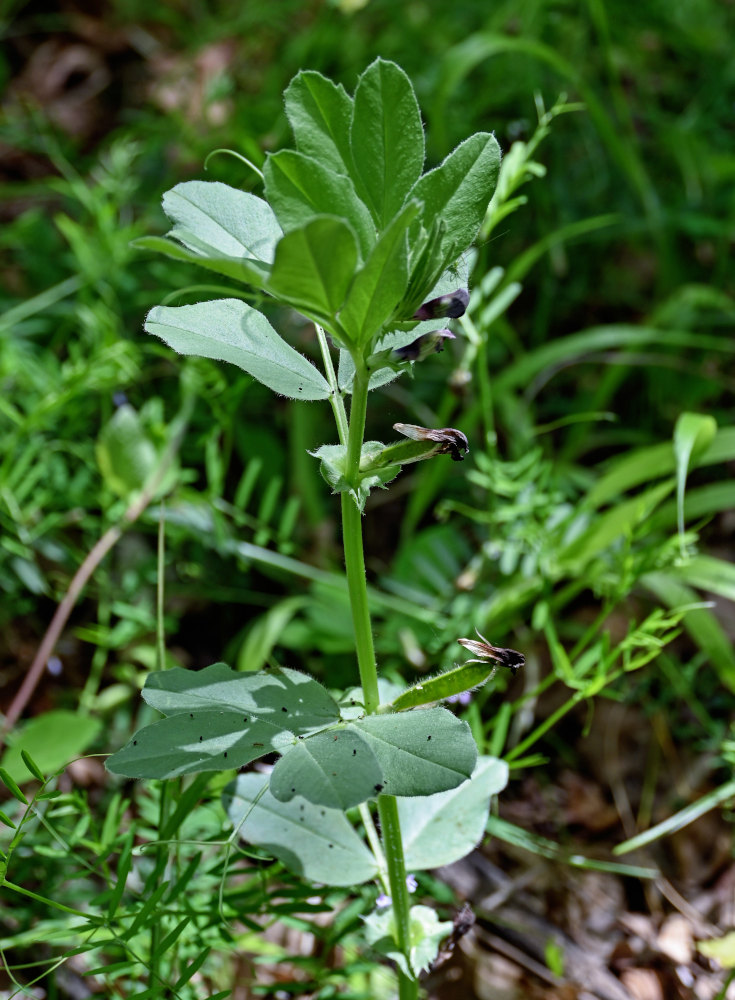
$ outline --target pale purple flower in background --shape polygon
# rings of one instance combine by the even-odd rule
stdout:
[[[376,908],[381,909],[388,907],[392,904],[392,900],[390,896],[384,893],[380,893],[376,900]],[[418,886],[417,880],[413,874],[406,875],[406,885],[409,893],[414,893]]]
[[[468,705],[471,701],[472,696],[470,691],[466,691],[448,697],[446,700],[449,703],[457,703],[463,706]]]

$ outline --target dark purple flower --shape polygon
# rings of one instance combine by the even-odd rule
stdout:
[[[443,349],[445,339],[455,339],[455,335],[449,329],[439,329],[422,335],[406,346],[394,350],[393,354],[402,362],[419,361],[434,353],[440,353]]]
[[[461,288],[453,292],[437,297],[422,304],[413,315],[413,319],[421,321],[442,317],[459,318],[465,313],[470,300],[469,291]]]

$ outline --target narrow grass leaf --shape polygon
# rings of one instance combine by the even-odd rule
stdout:
[[[712,442],[717,431],[717,424],[712,416],[693,413],[682,413],[677,420],[674,435],[674,450],[676,461],[676,474],[677,488],[676,492],[678,529],[681,547],[684,548],[684,500],[686,481],[691,462],[708,448]]]
[[[730,691],[735,692],[735,653],[730,640],[715,617],[707,608],[695,607],[687,612],[683,620],[683,625],[691,637],[707,656],[717,671],[721,682],[727,686]],[[699,595],[673,574],[669,572],[654,572],[646,574],[640,578],[639,583],[670,608],[675,608],[700,603]]]
[[[710,811],[726,802],[735,798],[735,781],[730,781],[711,792],[703,796],[696,801],[650,829],[629,839],[613,848],[613,853],[618,855],[632,852],[663,838],[684,828]]]

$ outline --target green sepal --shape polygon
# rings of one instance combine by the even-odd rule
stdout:
[[[393,701],[392,707],[396,712],[443,700],[476,688],[484,684],[497,669],[496,665],[488,663],[472,663],[459,666],[430,678],[423,680],[405,691]]]
[[[361,512],[372,488],[384,488],[400,471],[400,466],[385,466],[365,474],[361,473],[357,485],[350,483],[346,476],[347,448],[342,445],[324,445],[311,454],[320,460],[320,472],[334,493],[350,492]],[[369,465],[385,446],[378,442],[365,442],[362,447],[361,456],[361,468],[364,462]]]

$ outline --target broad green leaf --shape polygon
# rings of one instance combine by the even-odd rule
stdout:
[[[355,886],[376,877],[378,869],[373,856],[349,822],[341,809],[329,809],[314,805],[298,796],[287,802],[276,800],[267,787],[268,777],[258,774],[242,774],[224,790],[223,803],[231,821],[243,839],[266,850],[277,858],[292,872],[314,882],[340,886]]]
[[[397,796],[427,795],[454,788],[471,775],[477,760],[477,749],[468,726],[443,707],[409,712],[367,716],[350,724],[371,746],[383,771],[384,793]]]
[[[44,713],[17,727],[8,738],[9,744],[2,757],[1,765],[18,783],[24,783],[32,779],[21,757],[22,751],[28,751],[39,768],[46,774],[52,774],[85,751],[97,737],[102,727],[99,719],[62,709],[58,709]]]
[[[378,58],[361,74],[355,94],[350,137],[355,176],[358,181],[358,192],[370,209],[378,230],[384,229],[403,206],[409,193],[421,175],[424,159],[424,136],[419,107],[411,82],[403,70],[394,63]]]
[[[346,726],[323,732],[301,741],[275,764],[270,781],[270,791],[278,801],[288,801],[299,794],[310,802],[330,808],[346,810],[378,794],[383,785],[383,772],[370,746],[358,733]]]
[[[223,663],[217,663],[197,671],[173,668],[148,675],[142,694],[145,701],[155,709],[168,716],[207,710],[229,711],[273,719],[297,734],[314,732],[339,720],[339,707],[323,686],[306,674],[287,668],[268,669],[255,673],[239,673]]]
[[[508,766],[504,761],[491,757],[480,756],[471,777],[454,789],[422,797],[400,798],[398,804],[401,831],[404,847],[406,870],[419,871],[453,863],[471,852],[482,839],[492,798],[506,787],[508,779]]]
[[[700,456],[711,444],[717,432],[717,424],[712,416],[693,413],[682,413],[677,421],[674,433],[674,450],[676,461],[676,475],[677,485],[676,494],[678,531],[682,547],[685,528],[684,517],[684,500],[686,481],[690,465],[694,458]]]
[[[428,230],[438,218],[446,225],[440,244],[443,263],[442,270],[458,258],[471,244],[478,232],[494,189],[500,162],[500,149],[494,136],[488,133],[476,133],[458,146],[439,166],[422,177],[411,192],[411,197],[424,202],[423,221]]]
[[[302,71],[293,78],[284,94],[285,110],[294,135],[296,146],[300,151],[317,158],[339,173],[350,175],[352,158],[349,142],[349,131],[353,108],[352,99],[341,84],[337,85],[316,71]]]
[[[163,195],[163,210],[176,225],[170,234],[196,253],[204,243],[213,250],[216,257],[250,258],[267,263],[272,263],[276,245],[282,234],[281,228],[271,207],[262,199],[219,182],[194,181],[179,184]],[[190,241],[189,236],[196,238],[194,243]]]
[[[351,340],[361,346],[369,342],[381,329],[391,316],[407,290],[409,271],[407,232],[409,226],[419,211],[419,204],[411,201],[385,230],[366,262],[353,281],[340,314],[340,322]]]
[[[142,237],[130,242],[133,247],[160,253],[172,259],[193,263],[214,272],[242,282],[246,282],[259,289],[263,288],[270,274],[270,266],[258,261],[219,256],[204,244],[198,244],[199,250],[195,252],[163,237]],[[198,242],[192,238],[188,241],[193,245]]]
[[[376,241],[376,233],[369,210],[358,197],[351,179],[328,168],[319,159],[291,150],[284,150],[268,156],[264,169],[265,193],[285,232],[308,222],[316,215],[330,215],[344,218],[351,226],[357,238],[362,258],[367,259]]]
[[[417,683],[400,694],[391,705],[394,710],[399,711],[444,700],[458,694],[475,688],[485,683],[497,667],[490,662],[482,663],[466,663]]]
[[[104,480],[109,488],[119,496],[125,497],[138,490],[142,489],[146,481],[156,467],[158,459],[156,449],[145,432],[139,416],[133,407],[127,403],[118,408],[110,420],[101,431],[96,448],[96,457]]]
[[[297,309],[310,318],[324,325],[335,335],[341,335],[336,316],[343,304],[357,267],[358,253],[356,238],[352,230],[343,220],[321,215],[305,225],[286,234],[278,244],[268,289],[273,295]]]
[[[329,384],[314,366],[284,341],[260,312],[239,299],[222,299],[178,307],[155,306],[146,317],[145,330],[161,339],[180,354],[192,355],[230,362],[245,371],[277,393],[296,399],[326,399],[330,394]]]
[[[295,736],[276,715],[272,720],[253,715],[245,716],[242,711],[201,709],[192,713],[172,715],[143,728],[120,750],[107,759],[107,771],[133,778],[172,778],[195,772],[235,769],[272,751],[285,752],[295,741]]]
[[[197,672],[177,668],[150,674],[142,693],[145,701],[169,717],[141,729],[125,747],[108,759],[108,770],[131,777],[166,778],[201,771],[235,768],[274,750],[284,753],[297,745],[297,737],[318,732],[339,720],[339,707],[324,688],[306,675],[286,668],[243,674],[234,671],[220,662]]]

